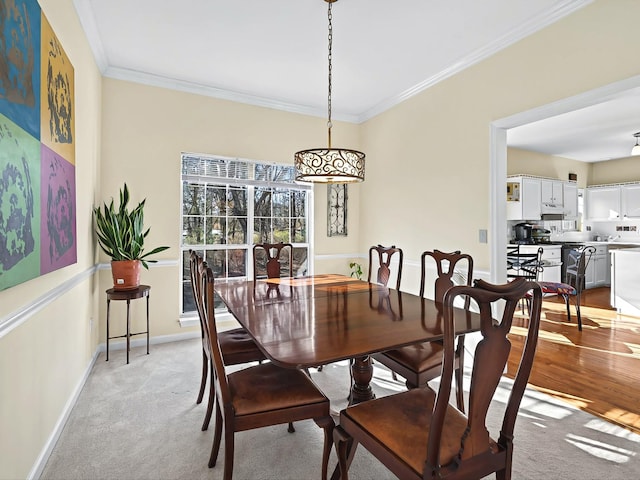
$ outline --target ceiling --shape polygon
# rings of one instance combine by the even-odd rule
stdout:
[[[326,117],[328,76],[327,3],[321,0],[232,0],[73,0],[99,67],[105,76],[183,90],[225,99],[306,114]],[[405,0],[397,2],[378,0],[341,0],[333,4],[332,115],[334,119],[360,123],[582,7],[593,0]],[[633,94],[609,99],[605,103],[510,130],[507,135],[509,145],[585,161],[594,161],[625,156],[634,144],[633,133],[640,130],[640,92],[639,88]]]

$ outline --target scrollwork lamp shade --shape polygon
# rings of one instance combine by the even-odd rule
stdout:
[[[350,183],[361,182],[364,180],[365,168],[365,154],[359,151],[349,149],[327,148],[319,148],[299,151],[294,154],[294,161],[296,172],[296,180],[308,182],[327,183]]]

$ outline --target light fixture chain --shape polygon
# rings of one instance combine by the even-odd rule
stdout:
[[[328,148],[331,149],[331,138],[332,118],[331,113],[332,107],[331,103],[332,91],[332,42],[333,38],[332,15],[332,1],[329,1],[328,4],[328,120],[327,124],[328,130]]]

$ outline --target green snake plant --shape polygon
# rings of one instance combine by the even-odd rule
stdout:
[[[168,246],[158,247],[144,254],[144,241],[151,229],[144,230],[144,207],[146,199],[141,201],[133,210],[129,210],[128,205],[130,197],[128,188],[125,182],[124,188],[120,190],[120,206],[115,208],[113,198],[109,204],[104,204],[102,209],[98,207],[94,208],[94,212],[98,242],[101,248],[113,261],[130,260],[139,260],[144,267],[148,270],[148,263],[153,263],[157,260],[149,260],[148,256],[167,250]]]

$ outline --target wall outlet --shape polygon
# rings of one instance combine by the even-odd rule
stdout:
[[[480,229],[479,232],[479,242],[481,243],[485,243],[485,245],[488,241],[488,231],[485,229]]]

